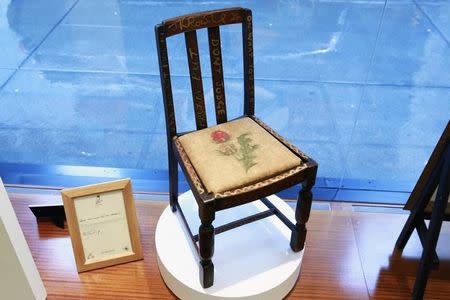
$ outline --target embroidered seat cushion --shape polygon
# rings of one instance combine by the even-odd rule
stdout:
[[[301,159],[293,153],[263,128],[250,118],[246,117],[190,133],[179,137],[179,141],[208,192],[219,193],[249,185],[285,172],[302,164]]]

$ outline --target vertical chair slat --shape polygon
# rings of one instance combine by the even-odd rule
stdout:
[[[155,27],[155,32],[157,43],[158,56],[159,62],[161,83],[162,89],[166,120],[166,129],[168,137],[168,144],[171,150],[171,142],[172,137],[176,135],[176,125],[172,92],[170,73],[168,56],[166,38],[164,26],[160,25]]]
[[[191,80],[191,86],[194,104],[194,107],[196,122],[197,129],[202,129],[207,127],[206,113],[201,72],[201,68],[200,63],[198,47],[196,31],[185,32],[185,36],[187,55],[188,57],[189,69]]]
[[[253,45],[252,22],[252,14],[250,10],[244,10],[244,15],[242,27],[243,39],[243,51],[244,73],[244,115],[254,115],[255,108],[254,95],[254,76],[253,53]]]
[[[217,124],[223,123],[227,121],[226,104],[224,86],[223,68],[222,59],[221,49],[220,32],[219,27],[209,27],[208,30],[209,47],[210,55],[211,66],[213,85],[213,89],[214,95],[216,116]]]

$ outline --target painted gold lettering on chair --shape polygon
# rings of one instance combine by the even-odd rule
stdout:
[[[167,36],[171,36],[180,33],[195,30],[201,28],[219,26],[221,25],[238,23],[242,22],[243,18],[240,10],[236,9],[235,11],[229,10],[225,11],[220,11],[212,12],[208,14],[183,16],[173,19],[166,21]]]
[[[251,12],[248,12],[248,14],[245,18],[246,22],[244,24],[245,33],[244,48],[244,56],[245,72],[244,76],[245,86],[245,102],[246,100],[245,108],[246,106],[245,113],[249,115],[254,115],[254,76],[253,53],[253,44],[252,23],[252,19]]]
[[[200,67],[197,49],[188,48],[189,54],[191,61],[190,65],[191,65],[192,76],[191,78],[198,81],[201,81],[200,71]]]
[[[206,114],[204,100],[201,70],[198,47],[196,31],[185,32],[185,37],[191,81],[191,87],[194,104],[194,109],[196,121],[197,129],[207,128]]]
[[[212,27],[208,29],[209,44],[210,52],[210,58],[212,74],[213,84],[213,89],[215,102],[216,118],[218,124],[222,123],[227,121],[226,110],[225,98],[224,91],[224,84],[222,64],[221,50],[220,35],[219,27]]]

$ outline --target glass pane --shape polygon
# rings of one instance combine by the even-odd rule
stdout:
[[[356,1],[155,1],[78,0],[5,1],[0,1],[0,174],[6,183],[57,186],[71,186],[131,176],[136,190],[168,192],[167,155],[164,112],[153,27],[164,19],[188,13],[219,8],[241,6],[251,8],[253,12],[256,115],[317,161],[319,169],[315,192],[318,199],[404,203],[409,195],[450,116],[450,43],[449,4],[444,1],[436,3],[401,1]],[[242,55],[241,26],[232,25],[221,28],[226,94],[229,118],[239,117],[243,111]],[[184,37],[180,35],[168,39],[168,44],[177,124],[180,131],[193,130],[195,126]],[[207,35],[204,30],[198,32],[208,124],[215,124]],[[361,191],[388,192],[382,199],[366,195]],[[281,194],[292,199],[296,196],[295,188]],[[181,190],[189,188],[182,179]]]

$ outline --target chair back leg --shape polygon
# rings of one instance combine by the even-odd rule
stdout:
[[[168,158],[169,168],[169,201],[171,209],[175,213],[177,209],[178,197],[178,165],[172,148],[171,146],[168,150],[169,154],[169,160]]]

